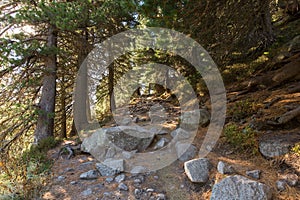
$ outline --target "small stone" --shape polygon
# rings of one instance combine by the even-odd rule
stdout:
[[[110,177],[109,177],[104,180],[108,183],[109,183],[113,182],[114,178]]]
[[[134,179],[134,183],[137,184],[139,184],[143,182],[141,180],[137,178],[138,179]]]
[[[65,172],[70,172],[75,170],[72,168],[67,168],[66,167]]]
[[[121,160],[107,159],[102,163],[96,163],[96,167],[98,171],[99,171],[102,176],[113,176],[119,173],[124,171],[124,160],[120,159]]]
[[[142,190],[141,189],[137,189],[137,187],[134,191],[135,196],[140,196],[142,194]]]
[[[63,176],[58,176],[57,179],[58,181],[62,181],[66,178]]]
[[[154,192],[154,189],[153,188],[149,188],[145,191],[148,192]]]
[[[125,180],[125,174],[121,174],[115,177],[115,181],[118,183],[120,183]]]
[[[126,184],[122,183],[121,182],[118,186],[118,188],[119,190],[128,191],[128,188]]]
[[[97,179],[98,177],[98,172],[95,170],[90,170],[90,171],[83,173],[80,175],[80,179],[89,180],[93,179]]]
[[[282,176],[281,176],[284,181],[290,186],[293,187],[297,185],[298,181],[298,176],[295,174],[287,174]]]
[[[73,185],[77,184],[77,182],[75,181],[71,181],[70,184]]]
[[[159,149],[165,146],[169,141],[169,140],[165,138],[162,138],[155,144],[154,149],[155,150]]]
[[[87,188],[89,189],[85,190],[82,192],[80,193],[84,196],[88,196],[92,194],[92,189],[91,188]]]
[[[165,194],[159,193],[161,194],[157,194],[156,198],[157,196],[157,200],[166,200],[166,198]]]
[[[278,191],[284,191],[286,189],[287,183],[283,180],[280,180],[276,181],[276,187]]]
[[[261,171],[259,170],[254,170],[250,171],[246,171],[246,175],[255,179],[259,179],[260,177]]]
[[[110,192],[105,192],[104,191],[103,196],[107,197],[111,197],[112,195],[112,193]]]
[[[219,161],[218,164],[217,169],[219,173],[224,174],[231,174],[235,172],[233,171],[235,171],[233,167],[227,163],[223,162],[224,161]]]
[[[184,187],[183,183],[182,185],[181,183],[180,188],[183,189]]]
[[[158,180],[160,178],[157,176],[152,177],[156,180]]]

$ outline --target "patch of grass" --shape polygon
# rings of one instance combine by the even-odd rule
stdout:
[[[226,140],[235,150],[240,151],[245,153],[249,153],[252,155],[256,155],[258,152],[258,147],[257,134],[254,130],[247,126],[243,128],[238,127],[236,124],[229,124],[225,127],[224,131],[224,135]]]
[[[236,122],[240,122],[239,121],[248,117],[254,113],[255,113],[256,108],[256,104],[253,102],[247,99],[248,100],[243,100],[235,102],[235,104],[231,107],[228,110],[228,115],[231,116],[232,120]]]

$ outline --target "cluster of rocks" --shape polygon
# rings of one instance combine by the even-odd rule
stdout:
[[[99,191],[99,189],[104,189],[106,184],[117,184],[117,191],[107,191],[103,193],[102,198],[96,198],[100,200],[111,199],[119,199],[119,192],[127,193],[131,192],[137,200],[138,199],[166,200],[166,195],[153,188],[144,188],[140,185],[145,182],[146,175],[140,174],[124,174],[123,162],[119,162],[111,161],[112,162],[98,163],[95,164],[95,170],[90,170],[79,175],[80,180],[88,180],[92,181],[97,179],[100,177],[105,177],[105,181],[102,183],[93,185],[89,185],[85,190],[81,192],[82,196],[87,198],[95,192]],[[65,176],[58,176],[57,181],[61,182],[65,180]],[[73,185],[80,184],[79,181],[71,181],[69,184]],[[86,162],[81,165],[88,165],[93,164],[92,162]],[[133,187],[129,188],[129,184],[125,182],[132,182]],[[159,176],[154,176],[153,179],[159,179]],[[74,170],[72,169],[67,169],[67,171]]]

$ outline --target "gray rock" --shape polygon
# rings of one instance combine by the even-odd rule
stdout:
[[[278,134],[274,134],[270,133],[265,135],[260,138],[259,145],[259,150],[261,154],[268,158],[271,158],[284,155],[288,153],[289,153],[291,147],[293,147],[296,143],[300,141],[300,133],[296,133]]]
[[[213,186],[212,193],[210,200],[237,200],[235,199],[242,200],[271,200],[272,198],[272,191],[270,187],[266,185],[249,179],[245,177],[238,175],[234,175],[236,176],[230,176],[226,178],[225,178],[218,183]]]
[[[128,186],[126,184],[122,183],[121,182],[118,186],[118,188],[119,190],[128,191]]]
[[[108,197],[109,197],[113,196],[112,192],[105,192],[104,191],[103,196]]]
[[[126,151],[122,151],[122,155],[124,159],[129,159],[133,157],[136,152],[136,150],[130,152]]]
[[[130,118],[123,118],[125,119],[121,120],[120,125],[125,126],[130,125],[132,123],[132,119]]]
[[[91,188],[87,188],[89,189],[83,191],[82,193],[81,191],[81,195],[86,196],[88,196],[92,194],[93,193]]]
[[[197,152],[197,148],[193,145],[188,143],[177,142],[175,146],[178,159],[183,162],[190,160],[194,158]]]
[[[256,179],[260,179],[260,177],[261,171],[259,170],[253,170],[251,171],[246,171],[246,175],[252,178]]]
[[[82,173],[80,176],[80,179],[89,180],[93,179],[97,179],[99,175],[97,171],[95,170],[90,170],[90,171]]]
[[[93,150],[100,148],[98,147],[103,147],[107,145],[108,143],[108,141],[106,135],[106,130],[104,129],[99,129],[97,130],[89,136],[84,139],[81,145],[81,150],[84,152],[89,153],[93,152]]]
[[[276,181],[276,187],[278,191],[284,191],[286,188],[287,184],[285,180],[280,180]]]
[[[57,179],[58,181],[62,181],[66,178],[63,176],[58,176]]]
[[[169,140],[165,138],[161,138],[156,144],[155,143],[154,150],[159,149],[165,146],[169,141]]]
[[[138,184],[142,183],[141,179],[137,178],[138,179],[134,179],[134,183],[137,184]]]
[[[196,159],[188,161],[184,163],[184,169],[186,174],[191,181],[195,183],[205,183],[208,181],[209,177],[209,172],[212,166],[211,165],[208,159],[204,158],[200,158],[202,159]]]
[[[179,128],[175,130],[170,133],[172,137],[177,139],[178,140],[189,139],[192,135],[191,133],[181,128]]]
[[[156,195],[157,200],[166,200],[166,198],[165,194],[160,193]]]
[[[167,115],[166,117],[166,112],[164,108],[164,107],[159,104],[154,104],[156,105],[151,106],[149,113],[149,116],[151,120],[151,124],[162,124],[166,121]]]
[[[114,158],[114,157],[116,154],[116,149],[113,147],[109,147],[107,150],[105,157],[106,158]]]
[[[122,149],[126,151],[131,151],[135,150],[142,151],[149,147],[149,146],[152,142],[155,135],[154,133],[150,131],[139,126],[120,126],[116,127],[113,127],[106,129],[106,134],[108,139],[117,146]]]
[[[120,183],[125,180],[125,174],[121,174],[115,177],[115,181],[118,183]]]
[[[156,191],[152,188],[148,188],[147,190],[146,188],[146,192],[152,192]]]
[[[144,192],[140,189],[137,189],[137,187],[134,191],[134,195],[139,198],[142,194]]]
[[[199,126],[204,126],[208,124],[210,120],[210,113],[205,109],[198,109],[198,110],[183,112],[180,118],[181,122],[180,126],[184,129],[187,130],[193,130],[198,129]]]
[[[145,167],[141,166],[136,166],[129,172],[132,174],[137,174],[142,173],[147,171],[147,169]]]
[[[110,159],[106,159],[103,163],[96,163],[96,167],[98,171],[99,171],[102,176],[113,176],[119,173],[124,171],[124,160],[121,159],[117,160]]]
[[[70,184],[73,185],[77,184],[77,181],[71,181]]]
[[[114,178],[110,177],[108,177],[104,180],[109,183],[113,182]]]
[[[219,161],[217,167],[218,172],[222,174],[231,174],[235,172],[234,168],[230,165],[229,164],[222,161]]]
[[[288,174],[281,176],[281,179],[285,181],[289,186],[293,187],[297,185],[298,181],[298,176],[295,174]]]

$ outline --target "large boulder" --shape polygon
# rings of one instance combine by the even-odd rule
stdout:
[[[148,130],[138,126],[116,126],[118,127],[102,128],[97,130],[89,136],[84,138],[81,146],[81,150],[88,153],[92,154],[96,158],[101,160],[104,158],[112,158],[114,157],[123,150],[131,152],[136,150],[138,151],[142,151],[149,147],[152,142],[155,135],[153,131]]]
[[[236,176],[230,176],[226,178],[225,178],[218,183],[213,186],[212,193],[210,200],[221,200],[219,199],[226,200],[268,200],[272,199],[272,191],[270,187],[266,185],[239,175],[234,175]]]
[[[203,158],[199,159],[195,159],[188,161],[184,163],[184,169],[186,174],[191,181],[195,183],[205,183],[208,181],[209,177],[209,172],[212,167],[212,166],[208,159],[206,158]]]
[[[151,131],[138,126],[119,126],[117,127],[113,127],[106,129],[106,135],[109,141],[110,141],[115,145],[120,148],[126,151],[131,151],[135,150],[142,151],[149,147],[149,146],[152,142],[154,138],[155,134]]]

